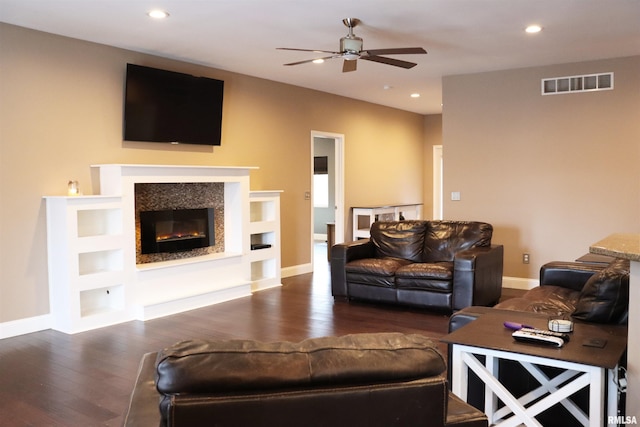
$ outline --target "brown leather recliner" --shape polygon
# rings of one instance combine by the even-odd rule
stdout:
[[[125,421],[125,426],[207,427],[213,425],[243,427],[355,426],[382,427],[440,426],[487,427],[487,420],[485,415],[448,392],[445,361],[432,341],[424,336],[395,333],[374,333],[309,339],[298,343],[283,342],[265,343],[248,340],[214,341],[185,341],[156,353],[144,355]]]
[[[503,246],[491,244],[493,228],[489,223],[468,221],[429,221],[412,220],[408,221],[376,222],[371,225],[370,238],[333,246],[331,252],[331,277],[332,295],[337,298],[356,299],[454,311],[473,305],[489,306],[498,302],[501,296],[503,267]]]

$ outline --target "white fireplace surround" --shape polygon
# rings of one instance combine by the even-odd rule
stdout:
[[[250,295],[254,291],[280,285],[280,254],[279,191],[250,191],[249,173],[254,167],[112,164],[91,165],[93,196],[46,196],[50,293],[52,328],[69,334],[131,320],[147,320]],[[196,257],[136,265],[135,183],[196,183],[215,182],[224,184],[224,251]],[[250,250],[255,241],[266,244],[264,249]]]

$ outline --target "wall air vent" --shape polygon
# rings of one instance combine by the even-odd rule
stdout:
[[[608,73],[594,74],[541,79],[541,85],[542,95],[563,94],[569,93],[584,92],[607,90],[612,90],[614,87],[614,72]]]

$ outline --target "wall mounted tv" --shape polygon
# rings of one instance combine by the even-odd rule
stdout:
[[[219,146],[221,142],[222,108],[224,87],[224,81],[152,68],[127,63],[125,91],[123,135],[125,141],[138,141],[193,144]]]

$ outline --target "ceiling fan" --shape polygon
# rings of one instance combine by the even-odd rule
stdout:
[[[357,70],[357,60],[361,59],[409,69],[417,65],[416,63],[389,58],[379,55],[418,54],[424,54],[428,53],[422,47],[398,48],[394,48],[363,50],[363,39],[354,35],[353,30],[361,21],[356,18],[347,18],[342,21],[344,25],[348,27],[348,35],[340,39],[340,51],[336,52],[332,51],[307,49],[287,48],[276,48],[280,50],[287,50],[300,51],[331,54],[328,56],[284,64],[286,66],[290,66],[330,59],[344,59],[342,72],[348,72]]]

